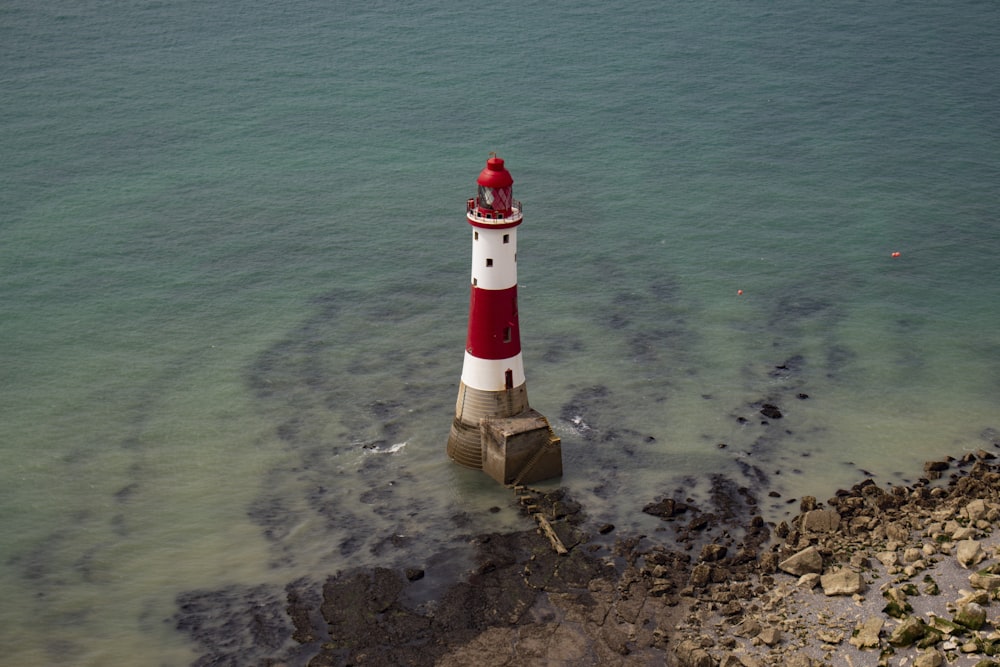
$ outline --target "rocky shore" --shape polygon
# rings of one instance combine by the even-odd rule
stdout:
[[[1000,469],[992,452],[981,450],[958,458],[929,462],[916,485],[881,488],[869,479],[822,502],[810,497],[800,498],[800,514],[788,522],[768,525],[755,511],[756,501],[745,491],[718,479],[712,507],[700,508],[679,497],[654,498],[642,511],[660,518],[665,529],[650,535],[618,535],[612,525],[589,525],[585,510],[564,490],[544,493],[518,487],[513,500],[525,515],[525,531],[469,536],[475,551],[473,570],[452,573],[430,600],[414,593],[426,573],[418,566],[399,570],[379,568],[338,573],[322,582],[299,580],[278,591],[264,589],[197,592],[180,597],[174,623],[200,647],[199,665],[588,665],[675,665],[695,667],[861,665],[932,667],[943,665],[1000,665],[1000,539],[995,529],[1000,519]]]

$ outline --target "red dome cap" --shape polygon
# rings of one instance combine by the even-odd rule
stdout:
[[[488,158],[486,167],[481,172],[477,180],[478,185],[496,189],[510,187],[514,181],[511,176],[504,166],[504,160],[498,157],[495,156]]]

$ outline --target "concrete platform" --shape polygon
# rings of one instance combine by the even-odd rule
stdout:
[[[531,408],[511,417],[485,417],[480,420],[480,429],[482,448],[482,470],[501,484],[528,484],[562,476],[561,440],[553,431],[546,417]]]

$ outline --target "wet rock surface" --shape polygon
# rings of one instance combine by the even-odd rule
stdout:
[[[996,626],[1000,553],[994,527],[1000,522],[1000,470],[990,452],[981,451],[930,468],[942,474],[939,480],[882,489],[869,479],[822,502],[803,497],[799,517],[773,527],[756,515],[753,494],[722,479],[714,480],[711,506],[703,508],[671,496],[650,499],[643,510],[670,527],[651,536],[611,534],[590,527],[585,510],[562,489],[548,493],[518,488],[513,501],[525,516],[525,531],[469,535],[475,554],[472,568],[442,576],[429,567],[377,568],[340,572],[322,581],[299,580],[281,587],[229,588],[181,595],[174,623],[201,648],[197,665],[544,665],[835,665],[972,664],[1000,656],[1000,632]]]
[[[189,634],[205,651],[196,665],[298,664],[316,667],[328,665],[361,665],[504,664],[531,664],[560,659],[577,664],[615,664],[646,649],[634,646],[637,621],[650,588],[634,568],[623,578],[609,559],[597,557],[581,527],[584,517],[580,507],[561,490],[544,494],[522,489],[516,501],[526,515],[541,517],[552,530],[551,536],[534,530],[471,537],[476,553],[474,570],[456,574],[452,583],[430,600],[413,591],[423,577],[411,577],[419,568],[357,570],[335,574],[322,583],[301,580],[289,585],[282,605],[276,589],[230,590],[196,592],[179,597],[176,628]],[[661,589],[651,595],[662,596],[683,583],[662,578]],[[556,543],[566,550],[559,556]]]

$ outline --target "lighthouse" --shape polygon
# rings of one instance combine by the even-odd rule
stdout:
[[[484,471],[502,484],[530,483],[562,475],[561,441],[554,433],[547,419],[529,406],[521,349],[517,296],[517,231],[523,220],[522,204],[513,198],[513,179],[502,159],[492,153],[477,180],[477,196],[466,201],[466,219],[472,229],[472,262],[469,316],[463,367],[454,417],[447,445],[448,455],[460,465]]]

